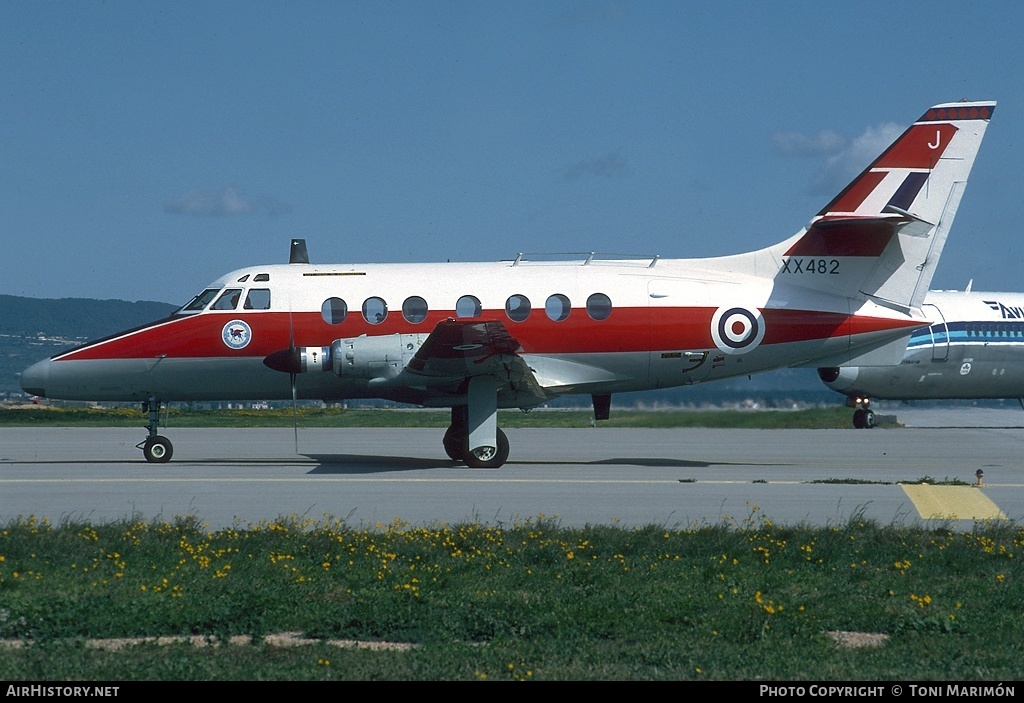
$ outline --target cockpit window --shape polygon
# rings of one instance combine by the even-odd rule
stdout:
[[[241,289],[236,289],[228,288],[224,292],[212,306],[210,310],[233,310],[237,308],[241,294]]]
[[[254,282],[268,282],[270,279],[269,274],[265,273],[260,273],[255,276]]]
[[[254,289],[249,290],[243,308],[249,310],[265,310],[270,309],[271,294],[269,289]]]
[[[180,310],[183,312],[191,312],[200,311],[204,309],[219,291],[219,289],[207,289],[195,297]]]

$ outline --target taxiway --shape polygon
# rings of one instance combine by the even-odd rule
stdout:
[[[935,427],[858,430],[591,429],[509,429],[512,456],[501,469],[475,470],[448,461],[440,447],[441,429],[300,429],[297,454],[292,429],[166,429],[176,448],[169,464],[147,464],[135,446],[144,435],[139,429],[0,428],[0,523],[21,517],[104,522],[130,518],[171,521],[176,516],[193,515],[212,529],[247,526],[284,517],[345,520],[350,526],[455,524],[470,521],[494,524],[549,518],[564,526],[607,524],[634,527],[656,524],[670,529],[724,523],[741,526],[760,523],[825,525],[866,518],[881,524],[947,525],[967,530],[978,520],[1019,520],[1024,514],[1024,429],[1019,427],[959,428]],[[968,485],[902,485],[928,477],[939,484],[955,481]]]

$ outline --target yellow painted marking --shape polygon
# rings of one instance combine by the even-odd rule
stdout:
[[[904,491],[913,503],[920,516],[925,519],[1006,519],[1001,510],[979,488],[971,486],[939,486],[924,484],[901,484]]]

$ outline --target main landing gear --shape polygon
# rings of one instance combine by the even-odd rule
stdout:
[[[496,447],[485,443],[470,449],[469,410],[468,406],[456,406],[452,408],[452,421],[443,438],[443,444],[446,454],[454,461],[462,461],[470,468],[498,468],[506,462],[509,454],[509,444],[505,433],[499,428],[495,428],[494,440]]]
[[[853,424],[856,429],[872,429],[877,425],[875,414],[870,408],[870,399],[866,397],[847,398],[847,404],[855,409],[853,416]]]
[[[158,434],[161,403],[159,399],[151,396],[149,400],[142,403],[142,411],[149,415],[148,437],[136,446],[141,449],[147,462],[154,463],[165,463],[171,460],[173,452],[173,446],[169,439]]]
[[[443,444],[446,454],[455,461],[462,461],[471,468],[498,468],[506,462],[509,454],[509,445],[506,435],[497,425],[497,390],[494,377],[476,376],[469,379],[466,391],[467,405],[452,406],[451,423],[443,438]]]

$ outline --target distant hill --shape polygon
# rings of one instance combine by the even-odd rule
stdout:
[[[103,300],[76,298],[45,299],[0,295],[0,393],[21,390],[18,380],[20,372],[33,363],[85,342],[167,317],[179,306],[151,301],[132,302],[117,300]]]

